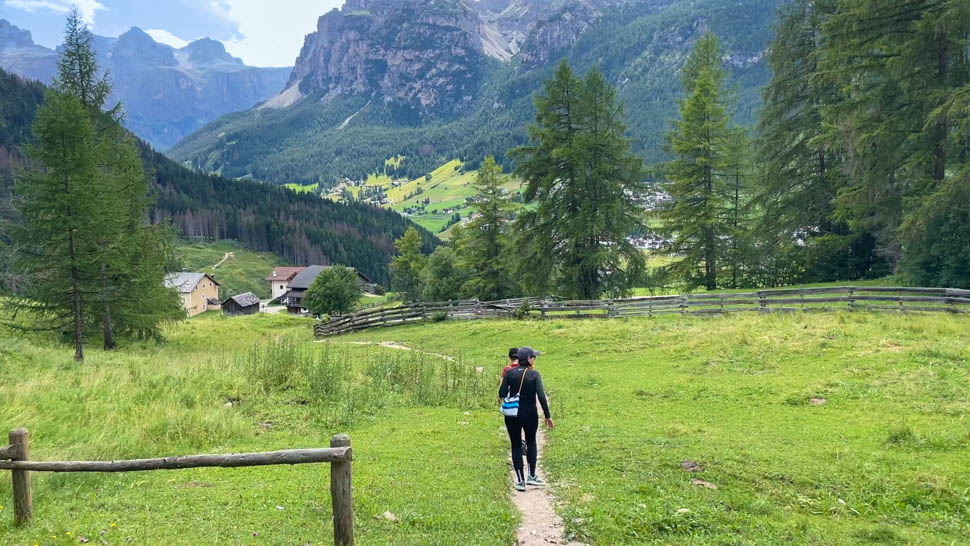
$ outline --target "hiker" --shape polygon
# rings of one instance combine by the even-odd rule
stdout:
[[[506,374],[509,370],[518,367],[518,347],[513,347],[509,349],[508,356],[508,364],[503,369],[501,373],[501,378],[504,378]],[[521,437],[522,452],[527,452],[527,442],[525,436],[525,432],[523,429]],[[499,403],[502,404],[502,398],[499,396]]]
[[[536,402],[541,404],[547,428],[554,428],[539,372],[534,369],[535,358],[541,353],[527,346],[517,349],[518,366],[509,370],[504,376],[499,391],[499,396],[503,401],[503,413],[506,413],[505,406],[512,404],[505,397],[514,397],[518,392],[517,413],[514,417],[506,414],[505,421],[510,440],[513,464],[515,470],[516,480],[515,488],[519,491],[526,491],[526,485],[540,486],[544,484],[536,474],[538,453],[536,441],[538,426],[538,413]],[[529,474],[527,479],[524,473],[521,442],[522,430],[525,433]]]

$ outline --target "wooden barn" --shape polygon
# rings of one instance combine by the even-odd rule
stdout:
[[[222,308],[224,315],[231,316],[250,315],[258,313],[260,308],[260,301],[258,297],[251,292],[247,292],[232,297],[222,302]]]

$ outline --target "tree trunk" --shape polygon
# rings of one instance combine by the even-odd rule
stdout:
[[[83,361],[84,357],[83,346],[83,330],[81,304],[81,300],[79,288],[79,274],[76,265],[76,250],[74,229],[72,228],[69,233],[69,248],[72,265],[71,270],[72,298],[73,322],[75,353],[75,360],[79,361]]]
[[[111,313],[110,303],[106,301],[104,304],[103,331],[104,345],[104,350],[110,350],[115,347],[115,343],[113,337]],[[101,273],[102,288],[107,292],[107,281],[105,273],[106,269],[106,265],[102,262]]]

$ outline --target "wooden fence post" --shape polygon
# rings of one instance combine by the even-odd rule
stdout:
[[[12,470],[15,524],[18,526],[28,524],[32,515],[32,499],[30,479],[30,472],[25,470]],[[12,461],[29,461],[29,431],[25,428],[12,429],[9,435],[9,441],[14,450],[10,453]]]
[[[331,493],[333,510],[334,544],[338,546],[352,546],[354,542],[353,525],[352,482],[351,461],[330,463],[331,475]],[[338,447],[351,446],[351,440],[347,434],[339,434],[331,437],[331,447]]]

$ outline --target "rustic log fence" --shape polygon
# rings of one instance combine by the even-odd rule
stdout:
[[[734,312],[758,312],[765,313],[788,312],[872,311],[970,313],[970,290],[946,288],[883,287],[877,286],[841,286],[833,287],[763,290],[751,292],[650,296],[620,299],[558,301],[549,299],[521,298],[485,302],[474,300],[417,303],[390,308],[375,308],[341,316],[314,326],[315,335],[321,337],[337,335],[374,328],[432,320],[456,319],[463,320],[501,318],[536,318],[543,319],[652,317],[668,314],[691,315],[707,315]]]
[[[29,455],[29,433],[27,429],[19,428],[11,431],[9,435],[10,446],[0,447],[0,470],[12,470],[15,524],[19,526],[30,523],[33,507],[29,472],[122,472],[213,467],[225,468],[276,465],[288,465],[312,463],[330,463],[330,487],[333,511],[334,544],[341,546],[354,545],[352,493],[352,452],[350,438],[343,434],[332,436],[330,448],[289,450],[254,453],[214,455],[198,455],[115,461],[85,461],[47,462],[31,461]]]

